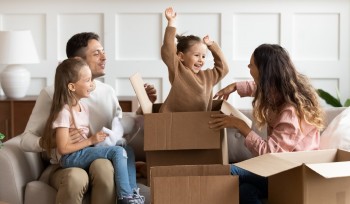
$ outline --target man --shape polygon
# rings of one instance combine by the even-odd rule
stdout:
[[[78,168],[71,168],[61,169],[57,163],[50,175],[50,185],[57,189],[56,203],[69,204],[77,203],[81,204],[84,195],[87,191],[89,187],[89,179],[91,188],[91,203],[102,203],[106,204],[111,203],[115,204],[116,199],[114,181],[114,170],[110,161],[105,159],[98,159],[91,164],[88,174],[85,170]],[[83,101],[89,106],[91,127],[91,133],[93,134],[105,127],[110,127],[112,120],[115,116],[121,116],[122,112],[114,90],[112,87],[97,80],[94,80],[95,84],[95,88],[90,97]],[[68,58],[75,57],[80,57],[86,60],[91,70],[93,79],[100,77],[105,75],[105,68],[106,56],[103,48],[99,41],[99,35],[89,32],[79,33],[73,36],[67,41],[66,52]],[[43,151],[41,144],[41,137],[44,131],[44,127],[50,111],[54,89],[55,87],[51,86],[43,89],[40,93],[21,139],[21,147],[24,151],[39,152]],[[153,86],[145,84],[145,88],[151,101],[156,101],[156,91]],[[79,141],[81,136],[78,130],[70,132],[71,144]]]

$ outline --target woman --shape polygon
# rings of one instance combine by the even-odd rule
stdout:
[[[296,70],[286,50],[279,45],[269,44],[263,44],[256,48],[251,57],[249,67],[251,75],[255,81],[248,81],[232,83],[217,93],[213,98],[227,99],[231,93],[237,91],[241,97],[250,96],[254,97],[252,104],[253,106],[253,115],[257,125],[261,128],[266,125],[267,129],[267,139],[263,139],[241,120],[235,117],[222,114],[211,115],[213,120],[209,121],[210,128],[218,129],[225,128],[233,128],[238,129],[245,138],[245,145],[251,151],[254,156],[275,152],[288,152],[310,150],[315,150],[319,149],[320,135],[320,131],[323,127],[323,112],[318,101],[318,95],[307,78]],[[267,179],[251,173],[232,164],[231,169],[231,173],[240,176],[240,203],[261,203],[258,200],[267,198]]]

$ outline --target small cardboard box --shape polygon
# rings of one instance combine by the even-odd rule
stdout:
[[[199,204],[197,203],[206,204],[211,204],[215,203],[226,204],[239,204],[239,197],[238,176],[234,176],[230,175],[230,165],[181,165],[179,166],[159,166],[151,168],[151,202],[154,204]]]
[[[226,129],[219,131],[209,128],[210,115],[221,112],[228,115],[232,114],[243,119],[251,127],[252,121],[239,111],[233,107],[226,101],[213,101],[212,111],[206,112],[184,112],[158,113],[161,104],[153,104],[150,102],[143,86],[144,82],[138,73],[129,78],[132,84],[143,111],[144,115],[144,149],[146,152],[146,159],[148,171],[148,179],[151,166],[186,165],[223,164],[228,164],[228,155]]]
[[[219,102],[212,112],[186,112],[160,113],[144,114],[144,149],[146,153],[146,159],[149,177],[150,167],[157,166],[182,165],[193,165],[216,164],[228,164],[228,154],[226,129],[219,131],[210,129],[208,123],[211,114],[219,112],[221,106]],[[154,104],[155,109],[160,104]]]
[[[307,151],[298,152],[278,153],[265,154],[236,164],[238,166],[261,176],[268,177],[269,186],[268,187],[269,194],[268,199],[268,204],[328,204],[333,203],[340,204],[350,203],[350,152],[338,149],[331,149],[327,150]]]

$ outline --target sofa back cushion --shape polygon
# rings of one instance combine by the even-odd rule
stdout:
[[[320,148],[323,149],[338,148],[348,150],[350,150],[350,107],[348,107],[335,117],[321,134],[321,139]]]

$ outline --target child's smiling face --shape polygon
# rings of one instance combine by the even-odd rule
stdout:
[[[185,53],[180,52],[179,55],[181,62],[187,67],[191,69],[194,73],[198,73],[201,70],[205,63],[205,61],[207,50],[207,46],[201,42],[200,43],[196,43],[191,46]]]

